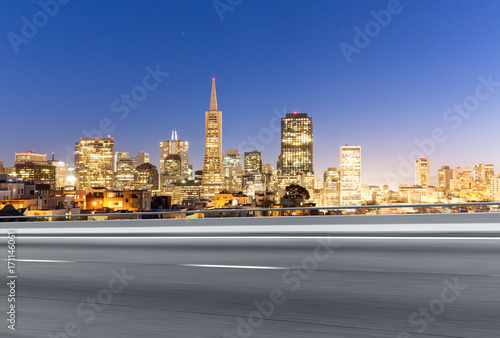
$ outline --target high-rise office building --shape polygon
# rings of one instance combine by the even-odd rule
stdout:
[[[117,163],[120,158],[130,158],[130,153],[127,151],[120,151],[122,150],[115,152],[114,159],[114,171],[116,172],[117,170],[116,165]]]
[[[110,189],[113,187],[114,179],[114,138],[79,139],[81,140],[75,143],[75,172],[77,179],[77,188],[81,190],[90,189],[94,187],[104,187]]]
[[[244,155],[244,170],[245,174],[246,174],[254,172],[262,172],[262,152],[254,151],[250,152],[245,152]]]
[[[272,164],[263,164],[262,168],[262,172],[265,174],[271,175],[271,176],[275,174],[275,172],[272,166],[270,165]]]
[[[158,190],[158,184],[159,176],[158,172],[157,167],[150,163],[144,163],[136,167],[134,174],[134,187],[138,189],[151,191],[154,190]]]
[[[336,168],[328,168],[323,174],[323,193],[322,204],[325,206],[336,206],[340,204],[340,171]]]
[[[441,169],[437,169],[437,188],[441,189],[442,190],[449,190],[450,188],[450,182],[453,178],[453,170],[452,168],[451,170],[449,166],[442,166]]]
[[[136,166],[135,158],[130,158],[128,151],[120,151],[115,153],[115,158],[116,162],[115,165],[116,169],[115,171],[114,186],[116,189],[123,190],[130,189],[134,181],[134,174]]]
[[[313,172],[313,122],[312,117],[308,117],[307,113],[299,113],[295,112],[286,114],[286,117],[281,119],[281,153],[278,162],[278,170],[281,175],[297,175],[303,172]]]
[[[243,170],[242,166],[235,166],[237,167],[233,167],[229,168],[229,173],[227,190],[234,193],[237,193],[242,191],[243,183]]]
[[[341,182],[340,187],[340,202],[342,206],[361,205],[361,146],[349,146],[348,145],[340,147],[340,178]]]
[[[230,168],[240,166],[241,164],[241,156],[239,151],[237,150],[227,150],[224,155],[224,174],[225,178],[229,178],[229,172]]]
[[[51,189],[57,189],[56,170],[56,166],[50,163],[46,159],[46,154],[38,154],[31,151],[23,153],[15,153],[15,171],[18,178],[24,181],[45,184],[49,184]]]
[[[28,161],[24,163],[18,163],[15,165],[16,173],[17,177],[22,180],[29,182],[39,183],[44,184],[49,184],[51,189],[56,189],[56,170],[55,166],[51,165],[47,162],[43,163],[39,162],[32,162]]]
[[[202,181],[203,171],[202,169],[197,169],[199,170],[195,170],[194,174],[194,178],[195,182],[200,183],[200,185]]]
[[[491,200],[495,202],[500,202],[500,175],[497,175],[499,176],[493,178],[490,180],[491,188]]]
[[[68,166],[66,172],[65,186],[67,189],[74,190],[76,189],[77,177],[76,179],[75,168],[74,166]]]
[[[55,189],[64,189],[66,185],[66,163],[62,161],[58,161],[53,159],[46,162],[50,165],[53,165],[55,168],[55,178],[56,182],[55,185]]]
[[[494,165],[492,164],[479,164],[475,166],[474,167],[474,180],[477,181],[490,184],[491,179],[495,178],[494,173]]]
[[[38,162],[42,163],[46,163],[47,159],[46,158],[47,154],[42,154],[36,153],[32,151],[26,151],[28,152],[20,153],[15,152],[15,158],[14,165],[21,163],[32,162],[36,163]]]
[[[473,172],[472,168],[464,168],[458,167],[454,169],[453,174],[453,178],[450,182],[450,189],[453,190],[470,189],[472,185],[473,179]]]
[[[147,163],[149,163],[150,159],[150,157],[149,153],[146,153],[142,151],[141,150],[135,158],[135,161],[137,166]]]
[[[201,194],[201,198],[214,199],[215,194],[223,190],[224,186],[224,177],[222,149],[222,113],[219,109],[218,111],[215,82],[213,78],[210,106],[209,110],[205,112],[205,150]]]
[[[428,159],[421,157],[415,161],[415,185],[420,186],[430,186],[430,168],[429,159]]]
[[[182,160],[180,155],[176,154],[168,154],[163,161],[163,172],[160,176],[160,180],[161,186],[169,185],[182,179]]]
[[[243,193],[254,198],[255,196],[255,192],[261,192],[266,190],[266,179],[265,175],[259,172],[250,172],[243,175],[242,180],[242,185]]]
[[[164,182],[163,176],[165,176],[167,168],[165,162],[167,158],[171,155],[178,155],[180,159],[180,170],[179,179],[192,179],[192,168],[190,168],[188,161],[189,145],[189,141],[178,140],[177,131],[174,130],[172,133],[171,140],[160,142],[160,183]],[[171,160],[174,157],[170,157]]]

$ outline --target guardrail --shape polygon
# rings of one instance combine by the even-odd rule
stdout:
[[[229,213],[270,212],[293,211],[311,211],[334,210],[347,210],[370,209],[381,209],[420,208],[446,208],[467,207],[490,206],[500,206],[500,202],[476,202],[474,203],[454,203],[442,204],[438,203],[434,204],[404,204],[382,205],[340,206],[314,207],[297,207],[275,208],[258,208],[246,209],[242,208],[230,209],[216,209],[194,210],[174,210],[155,212],[144,212],[130,213],[126,212],[106,213],[78,214],[51,215],[9,216],[0,216],[0,220],[5,219],[55,218],[76,218],[113,216],[116,217],[135,217],[157,215],[190,214],[200,213],[204,214],[217,213]]]

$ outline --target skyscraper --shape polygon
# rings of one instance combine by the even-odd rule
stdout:
[[[262,172],[262,152],[254,151],[250,152],[245,152],[244,155],[244,168],[245,174],[253,172]]]
[[[474,167],[474,180],[477,181],[490,184],[491,179],[495,178],[494,173],[494,165],[492,164],[479,164],[475,166]]]
[[[135,161],[137,166],[147,163],[149,163],[149,153],[146,153],[142,151],[141,150],[135,158]]]
[[[115,152],[114,159],[114,169],[115,173],[117,171],[117,167],[116,166],[120,158],[130,158],[130,154],[128,151],[124,151],[118,150],[120,151]]]
[[[491,188],[491,200],[495,202],[500,202],[500,175],[497,175],[499,176],[493,178],[490,180]]]
[[[473,170],[470,168],[464,168],[458,167],[454,169],[453,174],[453,178],[450,182],[450,189],[455,190],[466,189],[470,189],[472,185],[473,179]]]
[[[230,168],[240,166],[241,164],[241,156],[239,151],[237,150],[227,150],[224,155],[224,174],[225,178],[229,178],[229,172]]]
[[[115,172],[114,185],[116,189],[130,189],[134,181],[134,173],[136,166],[136,162],[134,158],[130,158],[128,151],[118,151],[115,155],[115,165],[116,169]]]
[[[205,151],[203,171],[202,182],[202,189],[201,198],[213,199],[215,194],[220,192],[224,187],[224,174],[223,167],[222,144],[222,112],[217,107],[217,99],[216,95],[215,78],[212,81],[212,88],[210,106],[209,110],[205,112]]]
[[[322,202],[324,206],[335,206],[339,205],[340,199],[340,171],[335,168],[328,168],[323,175],[323,202]]]
[[[170,154],[165,157],[163,161],[163,169],[162,167],[163,172],[160,177],[161,186],[169,185],[173,183],[181,180],[182,176],[182,161],[180,155],[176,154]]]
[[[56,171],[56,166],[46,160],[46,154],[38,154],[31,151],[24,153],[15,153],[15,171],[18,178],[26,181],[38,183],[49,184],[52,190],[57,188]]]
[[[149,163],[144,163],[138,166],[137,166],[134,172],[134,187],[139,189],[152,191],[158,189],[158,172],[157,167]]]
[[[452,168],[451,170],[449,166],[442,166],[441,169],[437,169],[437,188],[444,190],[449,190],[450,188],[450,182],[453,178],[453,170]]]
[[[313,124],[312,117],[308,117],[307,113],[299,113],[295,112],[286,114],[286,117],[281,119],[281,153],[278,162],[278,169],[282,175],[296,175],[305,172],[313,172]]]
[[[415,161],[415,185],[420,186],[430,186],[430,168],[429,159],[428,159],[421,157]]]
[[[229,168],[229,173],[227,189],[231,192],[236,193],[242,191],[243,179],[243,168],[240,166],[235,166],[237,167],[233,167]]]
[[[349,146],[347,145],[340,147],[340,176],[341,182],[340,186],[341,200],[340,202],[342,206],[361,205],[361,146]]]
[[[80,139],[80,141],[75,143],[75,171],[77,179],[77,189],[83,190],[90,189],[94,187],[104,187],[110,189],[113,187],[114,175],[114,138],[108,138],[102,139],[96,138],[94,139]]]
[[[16,174],[19,179],[30,182],[46,184],[49,184],[51,189],[56,189],[56,170],[55,166],[51,165],[47,162],[43,163],[39,162],[28,162],[23,163],[19,163],[15,165]]]
[[[66,163],[62,161],[58,161],[53,159],[48,161],[47,162],[47,163],[54,166],[55,168],[55,175],[56,183],[55,185],[56,189],[64,189],[66,185]],[[54,154],[51,156],[54,157]]]
[[[15,160],[14,164],[17,164],[29,162],[35,162],[46,163],[46,158],[47,154],[39,154],[32,151],[28,151],[24,153],[15,153]]]
[[[160,184],[163,184],[163,176],[165,176],[167,168],[166,167],[166,160],[168,156],[171,160],[173,157],[169,155],[178,155],[180,159],[180,174],[178,179],[184,178],[187,179],[193,179],[190,176],[190,168],[188,163],[189,141],[178,140],[177,131],[173,130],[172,133],[171,140],[160,142]]]

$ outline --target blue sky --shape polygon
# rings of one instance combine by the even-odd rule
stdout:
[[[482,99],[458,127],[442,116],[448,110],[474,96],[481,77],[500,81],[499,1],[400,1],[397,14],[391,14],[390,22],[373,34],[368,45],[358,49],[348,62],[340,47],[343,42],[355,46],[355,27],[365,30],[375,20],[371,13],[388,9],[390,1],[326,1],[244,0],[219,16],[212,1],[70,1],[38,28],[38,32],[14,48],[8,36],[22,36],[23,18],[44,20],[39,2],[2,0],[0,10],[0,115],[4,123],[0,139],[0,161],[12,166],[15,151],[31,150],[49,154],[54,151],[58,159],[70,158],[74,143],[87,132],[105,125],[112,125],[117,150],[150,152],[152,164],[159,164],[159,142],[168,139],[175,127],[180,138],[191,141],[190,160],[196,170],[202,167],[204,147],[204,113],[209,105],[211,78],[216,78],[219,107],[223,112],[223,150],[233,149],[270,126],[274,109],[307,113],[314,118],[314,168],[319,177],[327,167],[339,166],[339,146],[346,144],[362,145],[363,177],[366,182],[379,181],[390,171],[397,176],[414,176],[400,170],[402,160],[418,149],[414,141],[429,138],[436,128],[441,128],[447,138],[428,153],[433,173],[442,165],[466,167],[479,163],[493,163],[499,168],[500,87],[494,87],[487,99]],[[125,117],[111,109],[111,104],[141,85],[149,67],[154,69],[158,64],[161,71],[170,73]],[[262,147],[265,162],[275,166],[280,147],[278,133]],[[219,0],[228,6],[229,0]]]

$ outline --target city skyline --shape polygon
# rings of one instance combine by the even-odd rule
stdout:
[[[400,175],[397,169],[402,160],[419,149],[414,140],[430,149],[431,179],[442,165],[471,167],[478,163],[490,163],[500,167],[500,158],[493,156],[500,137],[494,130],[500,119],[496,112],[500,106],[497,82],[500,78],[494,27],[499,25],[494,14],[500,5],[493,1],[483,6],[445,1],[435,4],[401,2],[401,12],[359,53],[352,54],[349,63],[339,47],[342,42],[353,45],[354,29],[374,20],[370,12],[385,10],[386,2],[331,3],[326,1],[310,4],[308,15],[301,19],[300,4],[290,3],[287,8],[266,1],[240,4],[221,21],[210,3],[164,5],[136,4],[130,8],[117,3],[112,10],[104,5],[68,3],[29,43],[20,45],[18,54],[14,52],[8,38],[3,39],[0,51],[9,58],[0,67],[5,75],[4,90],[0,95],[4,115],[28,117],[25,129],[30,137],[20,135],[13,127],[3,131],[0,158],[6,166],[12,166],[14,151],[56,152],[56,158],[65,161],[75,140],[94,130],[115,137],[116,149],[136,153],[142,150],[151,154],[151,162],[158,166],[160,160],[157,145],[168,138],[174,128],[189,142],[193,169],[202,168],[204,122],[197,118],[206,105],[206,81],[214,76],[218,79],[221,109],[225,111],[223,129],[224,139],[223,150],[234,149],[269,127],[275,116],[296,111],[315,117],[313,168],[317,174],[340,165],[335,149],[344,144],[363,145],[363,182],[384,184],[384,173],[391,172],[412,183],[413,173]],[[20,7],[7,2],[2,17],[4,33],[20,33],[23,15],[30,18],[40,9],[37,3]],[[149,75],[147,97],[134,108],[123,111],[122,93],[128,95]],[[264,163],[275,164],[280,151],[279,133],[274,133],[261,149],[245,149],[262,151]],[[488,99],[481,99],[477,110],[460,114],[455,104],[470,106],[477,86],[484,85],[478,94],[483,97],[488,94],[488,81],[492,90]],[[445,142],[430,144],[426,143],[436,128],[444,129]],[[131,27],[120,23],[132,18],[137,11],[143,12],[139,25]],[[277,21],[284,26],[273,35],[265,34]],[[442,21],[439,13],[445,13],[453,8],[453,20]],[[108,14],[107,22],[99,22],[93,14],[98,11]],[[189,25],[178,17],[179,12],[194,16]],[[96,24],[110,34],[97,34],[89,23]],[[320,32],[309,22],[322,23]],[[263,31],[252,26],[257,18]],[[253,59],[251,51],[260,53],[262,57]],[[414,166],[414,158],[404,165]],[[81,31],[71,30],[76,23]],[[480,15],[481,21],[470,19]]]

